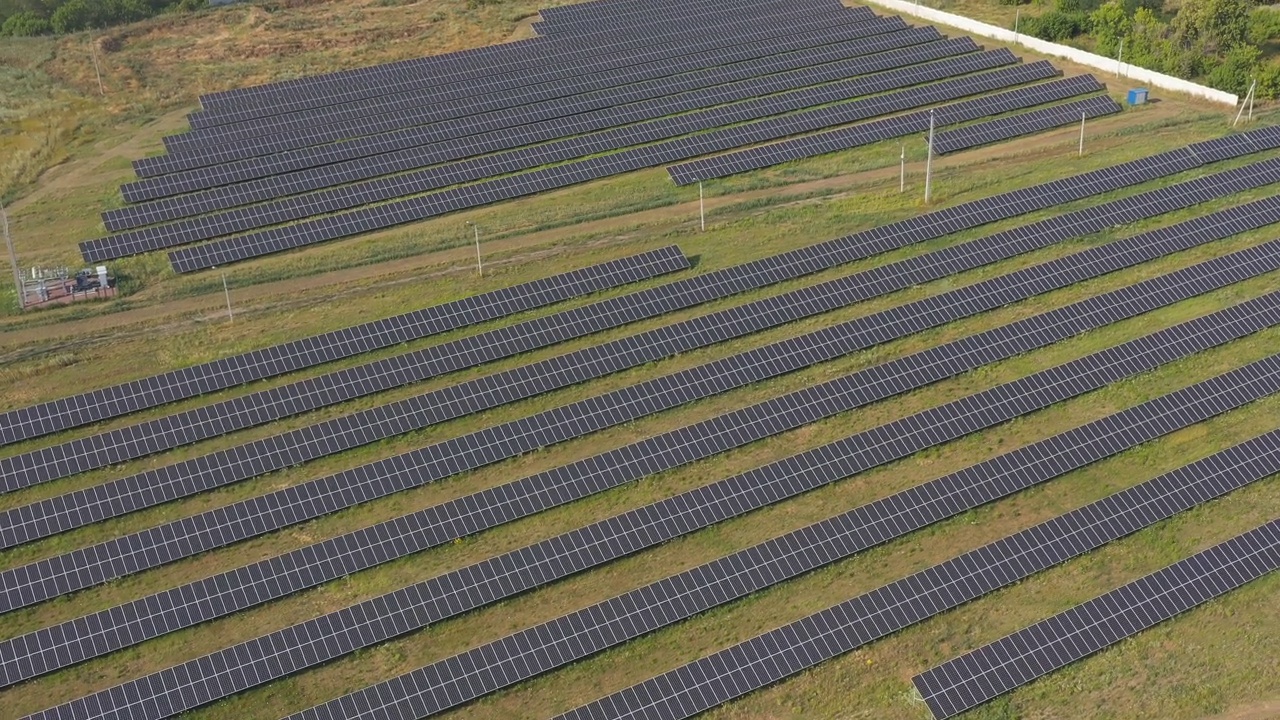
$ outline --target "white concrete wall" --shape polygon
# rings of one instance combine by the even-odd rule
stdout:
[[[1025,47],[1043,55],[1062,58],[1134,81],[1133,85],[1140,85],[1178,92],[1234,107],[1238,105],[1238,96],[1178,78],[1128,64],[1121,65],[1115,58],[1108,58],[1078,49],[1039,39],[957,15],[903,0],[869,0],[870,4],[878,5],[898,13],[957,28],[971,34]]]

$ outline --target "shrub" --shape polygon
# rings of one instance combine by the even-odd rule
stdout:
[[[52,28],[47,19],[32,11],[24,11],[9,17],[0,27],[0,35],[20,37],[28,37],[52,33]]]
[[[1070,39],[1084,32],[1087,26],[1087,18],[1079,13],[1066,13],[1054,10],[1035,18],[1029,18],[1023,22],[1023,32],[1038,38],[1051,41],[1060,41]]]

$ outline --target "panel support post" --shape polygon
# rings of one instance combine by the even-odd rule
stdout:
[[[927,205],[931,199],[931,170],[933,154],[935,123],[934,112],[930,111],[930,119],[928,141],[928,153],[926,163],[926,172],[925,181],[924,200]]]

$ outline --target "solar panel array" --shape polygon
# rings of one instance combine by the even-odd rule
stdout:
[[[246,167],[218,168],[202,175],[168,176],[163,185],[148,180],[122,188],[132,202],[171,191],[196,190],[177,197],[154,200],[103,213],[109,231],[122,230],[377,177],[385,174],[412,170],[474,154],[476,149],[497,152],[533,142],[552,140],[577,132],[590,132],[660,117],[682,97],[660,97],[664,88],[639,88],[633,85],[611,93],[597,93],[578,102],[536,106],[546,109],[534,116],[526,110],[516,126],[500,134],[506,119],[499,113],[487,113],[422,127],[404,135],[404,141],[388,147],[389,136],[379,136],[377,147],[390,149],[366,158],[330,162],[302,170],[304,154],[324,157],[336,152],[340,158],[357,153],[348,145],[325,145],[313,152],[289,154],[286,172],[255,180],[236,181],[228,186],[216,179],[221,176],[239,179]],[[933,28],[918,28],[798,53],[766,57],[751,65],[751,73],[774,74],[805,67],[814,56],[823,54],[830,63],[820,69],[825,73],[839,67],[850,76],[974,52],[980,48],[968,38],[942,40]],[[716,87],[718,97],[732,97],[746,91],[739,76],[746,74],[741,63],[683,75],[674,92],[734,82],[734,87]],[[621,98],[613,96],[625,93],[630,105],[615,108]],[[443,140],[467,136],[467,140],[442,145]],[[773,83],[786,82],[786,78],[770,78]],[[199,189],[212,184],[222,187]]]
[[[299,485],[0,573],[0,611],[19,607],[263,533],[593,432],[885,341],[893,325],[908,333],[1006,304],[1060,286],[1280,221],[1280,197],[1272,197],[1102,246],[815,333],[799,336],[735,356],[507,423]]]
[[[934,153],[943,154],[959,151],[1074,124],[1086,119],[1091,119],[1121,112],[1121,106],[1109,97],[1099,96],[1076,102],[1062,104],[938,133],[934,136]]]
[[[780,73],[698,91],[697,96],[679,95],[497,131],[488,131],[445,142],[437,142],[389,154],[297,171],[128,208],[130,225],[145,225],[176,217],[187,217],[243,204],[264,202],[317,189],[332,188],[325,193],[294,197],[289,204],[278,202],[254,207],[258,217],[296,219],[315,212],[293,216],[280,213],[287,207],[300,214],[321,204],[332,211],[484,178],[516,172],[646,142],[660,141],[723,123],[729,112],[744,119],[768,112],[761,101],[726,108],[696,111],[701,106],[754,98],[770,88],[780,91],[809,84],[820,77],[828,80],[865,75],[871,71],[901,68],[909,64],[955,57],[978,49],[969,39],[933,43],[786,73]],[[192,241],[253,227],[237,215],[225,214],[164,227],[168,233],[209,226],[204,235],[191,235]],[[933,77],[952,77],[968,68],[983,69],[1013,62],[1009,53],[988,53],[954,61],[961,64],[934,64],[921,69]],[[147,230],[107,237],[102,242],[129,242]],[[219,218],[238,218],[237,224],[222,229]],[[496,153],[444,165],[436,164],[485,153]],[[880,83],[911,84],[912,80],[876,79]],[[303,165],[296,153],[288,158],[289,167]],[[386,178],[380,176],[411,170],[418,172]],[[214,173],[230,172],[230,168],[221,165]],[[660,118],[684,110],[690,114]]]
[[[667,163],[1014,87],[1058,74],[1046,62],[992,73],[988,71],[1017,60],[1006,50],[983,53],[967,38],[947,41],[933,28],[910,29],[900,18],[880,18],[866,8],[848,9],[833,0],[732,2],[610,8],[605,14],[541,22],[549,37],[207,96],[205,110],[191,116],[192,131],[165,139],[169,155],[139,160],[134,166],[143,180],[121,188],[127,201],[139,204],[103,214],[110,235],[80,243],[84,260],[94,263],[173,247],[169,260],[177,272],[191,272]],[[1053,83],[964,104],[956,123],[1058,101],[1102,88],[1094,79],[1080,79],[1081,85]]]
[[[177,272],[188,272],[243,259],[309,245],[481,205],[568,186],[731,147],[751,139],[770,139],[772,133],[790,134],[811,123],[830,124],[832,117],[867,110],[862,105],[882,105],[903,99],[896,93],[851,103],[830,106],[745,125],[731,127],[541,169],[310,220],[173,251],[169,256]],[[1048,67],[1035,64],[921,88],[921,92],[965,96],[1022,83],[1052,71]],[[1073,83],[1065,81],[1026,89],[1009,97],[1022,103],[1073,96]],[[109,252],[133,252],[137,250],[117,246]]]
[[[1264,246],[1226,256],[947,344],[633,444],[593,458],[315,544],[274,558],[0,643],[0,687],[209,620],[462,537],[593,493],[682,465],[1003,359],[1254,276],[1280,268],[1280,255]],[[753,485],[750,493],[735,478],[707,486],[481,564],[486,568],[501,568],[504,576],[519,566],[526,582],[505,588],[500,594],[514,593],[536,575],[540,584],[772,503],[836,479],[818,475],[796,484],[768,490]],[[1239,384],[1236,394],[1214,393],[1215,404],[1199,406],[1176,395],[1161,401],[1184,409],[1152,421],[1151,433],[1162,434],[1203,419],[1205,411],[1219,412],[1280,389],[1280,373]],[[479,568],[460,571],[466,581],[442,583],[492,603],[495,593],[476,594],[474,588],[482,584]],[[1125,424],[1124,441],[1135,445],[1153,436],[1141,425]],[[1111,454],[1123,449],[1110,441],[1102,448]],[[556,569],[535,568],[544,556]],[[1235,387],[1230,374],[1218,382]]]
[[[784,162],[862,146],[915,133],[928,132],[931,118],[936,128],[1084,94],[1103,91],[1105,87],[1091,76],[1076,76],[1063,81],[1058,85],[1076,90],[1072,94],[1048,93],[1038,98],[1012,93],[969,101],[824,132],[691,161],[668,168],[669,175],[677,185],[685,185],[771,166]]]
[[[936,719],[948,718],[1012,690],[1257,579],[1280,568],[1280,520],[1274,520],[1167,567],[914,677],[913,681]],[[1280,433],[1268,437],[1272,450],[1280,445]],[[1265,462],[1260,458],[1249,455],[1245,462]]]
[[[181,188],[204,187],[225,183],[231,171],[238,178],[248,177],[251,170],[259,176],[283,168],[307,167],[301,161],[349,159],[446,140],[471,133],[460,131],[458,127],[479,132],[465,118],[479,114],[487,98],[479,97],[462,107],[452,102],[448,117],[433,121],[426,110],[409,108],[365,121],[325,125],[321,122],[291,137],[266,137],[212,146],[199,155],[189,152],[155,159],[153,165],[165,164],[165,177],[143,176],[151,179],[127,188],[135,196],[144,188],[154,195],[171,194]],[[769,48],[779,53],[791,47],[823,47],[832,37],[845,42],[845,55],[872,53],[879,36],[907,31],[907,25],[898,18],[884,18],[787,40],[784,45],[755,43],[737,53],[763,55]],[[666,76],[670,68],[664,61],[647,72],[635,74],[636,81],[653,74],[665,79],[651,90],[654,99],[681,93],[697,99],[691,88],[683,88],[683,78]],[[523,106],[498,114],[504,121],[489,129],[512,128],[535,120]],[[703,66],[720,64],[722,53],[716,52],[689,58],[689,63]],[[553,109],[565,106],[575,95],[559,98],[541,98],[537,101],[553,104],[550,114],[552,119],[564,114]],[[646,99],[641,96],[620,98],[619,113],[630,109],[627,104]],[[525,84],[525,92],[556,94],[542,86]],[[292,150],[287,157],[271,159],[263,156]],[[307,150],[326,142],[340,143],[332,147]],[[471,93],[474,84],[459,88],[460,93]],[[748,79],[761,75],[758,70],[747,74]],[[708,107],[691,103],[690,108]],[[230,165],[221,169],[214,165]],[[566,92],[577,88],[565,87]]]
[[[905,87],[1009,64],[1015,58],[1004,49],[778,94],[578,138],[546,149],[528,148],[511,170],[535,166],[528,153],[543,164],[614,150],[618,152],[485,181],[447,191],[369,207],[361,212],[376,217],[421,203],[440,204],[433,214],[479,205],[613,175],[736,145],[755,135],[788,134],[808,124],[828,125],[832,116],[856,117],[986,92],[1056,75],[1056,70],[1045,62],[951,80],[946,82],[741,125],[736,123],[857,97],[879,90]],[[349,190],[335,190],[327,195],[307,196],[131,231],[81,243],[82,256],[90,260],[102,260],[184,244],[352,207],[355,201],[340,199],[353,192],[365,203],[406,196],[438,185],[419,185],[393,177]],[[276,227],[269,231],[305,244],[321,241],[306,228],[317,223],[340,227],[350,234],[353,212],[303,223]],[[1055,84],[1051,99],[1061,99],[1068,86]],[[504,172],[509,157],[488,161]],[[515,143],[508,132],[498,141],[503,147]],[[253,236],[235,239],[238,244],[253,244]],[[451,154],[473,154],[455,148]],[[714,132],[688,135],[718,127]],[[371,187],[383,194],[368,195]]]
[[[813,526],[694,568],[378,684],[293,716],[296,720],[375,717],[419,718],[460,704],[737,599],[846,556],[842,544],[850,539],[845,533]],[[843,476],[1008,420],[1238,337],[1239,327],[1220,335],[1222,316],[1209,316],[1141,338],[963,399],[754,471],[774,473],[778,484],[807,473]],[[1272,309],[1262,327],[1280,322],[1280,312]],[[1245,325],[1259,330],[1258,319]]]
[[[424,90],[399,91],[357,103],[346,103],[202,129],[166,138],[167,150],[175,155],[174,162],[151,164],[172,171],[205,166],[211,156],[231,160],[304,147],[324,138],[342,140],[463,117],[477,112],[502,110],[507,119],[517,120],[524,110],[545,111],[537,105],[557,100],[576,101],[586,93],[603,89],[619,90],[629,85],[639,90],[656,81],[682,83],[676,75],[686,71],[702,71],[744,59],[769,57],[769,44],[779,53],[792,48],[816,47],[837,41],[903,29],[901,21],[851,16],[843,13],[819,18],[806,17],[804,26],[796,28],[786,17],[775,16],[756,19],[754,27],[728,28],[725,34],[740,41],[726,48],[723,37],[709,41],[705,32],[688,42],[675,45],[663,58],[647,57],[639,64],[595,71],[576,77],[566,74],[564,66],[524,67],[520,72],[507,67],[502,74],[426,89],[437,106],[426,110],[414,107],[410,100],[423,97]],[[336,124],[348,128],[346,136],[333,134]],[[291,141],[284,134],[297,130],[302,134]],[[521,72],[530,82],[517,84]]]
[[[778,556],[740,554],[665,580],[499,641],[331,704],[327,711],[346,717],[357,707],[376,716],[397,716],[415,717],[456,704],[615,642],[749,592],[760,583],[771,584],[806,562],[817,562],[817,556],[796,557],[794,543]],[[475,600],[444,578],[434,598],[425,593],[429,582],[289,628],[47,711],[36,717],[103,717],[126,705],[134,718],[170,715],[328,659],[432,621],[439,612]],[[806,464],[827,474],[842,454],[836,447],[872,462],[934,445],[1091,390],[1280,321],[1273,300],[1271,313],[1247,319],[1228,313],[1217,313],[957,401],[848,439],[819,455],[815,452],[767,468],[793,473]],[[517,581],[510,575],[489,590]],[[749,568],[772,565],[770,569],[754,575]],[[423,683],[441,686],[430,692]]]
[[[363,428],[357,441],[366,443],[594,377],[798,319],[845,304],[970,269],[1078,235],[1085,235],[1279,180],[1280,160],[1263,162],[1045,220],[975,242],[893,264],[838,281],[801,290],[490,377],[290,433],[85,490],[0,513],[0,535],[4,548],[104,518],[99,507],[118,515],[141,507],[129,497],[145,496],[152,505],[214,486],[199,478],[216,475],[220,484],[244,479],[249,471],[259,474],[352,447],[351,426]],[[77,462],[82,470],[129,457],[240,428],[311,408],[385,388],[375,380],[385,374],[361,368],[334,374],[356,377],[351,389],[328,377],[305,381],[298,393],[288,386],[0,461],[0,477],[9,482],[20,465],[29,483]],[[622,322],[637,319],[631,314],[645,306],[630,296],[600,304],[607,308],[596,315]],[[530,321],[543,334],[547,325],[600,330],[582,317],[591,307],[567,312],[572,321]],[[708,283],[700,288],[696,278],[681,282],[687,295],[704,302],[726,292]],[[445,371],[438,358],[462,354],[435,348],[415,353],[434,374]],[[512,342],[513,331],[499,330],[492,345],[511,352],[530,349]],[[670,299],[652,313],[684,306]],[[396,361],[397,373],[406,373],[407,361]],[[177,478],[188,490],[168,490]],[[866,248],[853,256],[868,256]]]
[[[674,720],[686,718],[773,683],[1054,566],[1280,471],[1280,434],[1272,433],[1216,454],[1083,507],[684,666],[560,716],[559,720],[653,719]],[[786,537],[793,547],[821,528],[830,536],[828,556],[845,556],[844,547],[877,545],[900,535],[897,523],[878,523],[865,528],[854,525],[859,510]],[[360,717],[355,712],[322,717]],[[843,521],[855,526],[851,531],[837,527]],[[782,538],[766,545],[781,548]]]
[[[438,305],[166,373],[0,414],[0,445],[10,444],[255,381],[443,333],[689,268],[689,261],[675,245]]]
[[[815,27],[864,22],[875,17],[867,8],[840,8],[834,11],[815,13],[803,10],[775,15],[767,13],[755,18],[738,13],[725,20],[661,29],[651,35],[624,33],[611,37],[515,42],[410,61],[357,69],[278,84],[274,99],[233,102],[234,108],[220,102],[216,108],[205,103],[213,98],[201,99],[206,109],[190,118],[194,126],[201,127],[241,121],[341,103],[360,102],[401,90],[421,88],[423,97],[429,99],[431,87],[468,80],[481,84],[487,77],[509,71],[513,67],[526,67],[533,71],[548,65],[571,66],[598,71],[677,55],[697,49],[727,47],[745,39],[783,35]],[[490,62],[476,63],[467,61],[485,53],[491,55]],[[766,27],[759,21],[778,16],[781,20]],[[440,72],[422,71],[434,63]]]
[[[825,267],[955,231],[1167,175],[1200,164],[1195,153],[1181,150],[937,211],[797,251],[678,282],[665,288],[693,294],[709,292],[710,282],[726,282],[725,276],[767,277],[776,280]],[[215,461],[214,455],[202,459],[138,475],[113,484],[19,508],[5,515],[4,547],[130,510],[140,487],[155,491],[154,503],[165,500],[162,484],[171,486],[173,475],[191,479],[190,487],[206,482],[200,477],[223,472],[225,463]],[[239,476],[218,475],[218,482],[240,480],[255,463],[262,463],[263,471],[301,460],[297,448],[286,445],[287,451],[266,462],[261,452],[248,459],[252,446],[238,448]],[[1257,133],[1236,136],[1212,151],[1222,158],[1252,151],[1272,140]],[[1172,200],[1176,203],[1214,192],[1212,179],[1187,188]],[[1130,203],[1131,220],[1146,216],[1139,203]],[[1240,171],[1220,179],[1235,182],[1245,178],[1250,171]],[[1172,198],[1151,196],[1154,206],[1165,206]],[[1033,228],[1044,232],[1052,226],[1037,224]],[[1058,231],[1073,229],[1069,224],[1058,227]],[[304,442],[302,448],[318,446]]]

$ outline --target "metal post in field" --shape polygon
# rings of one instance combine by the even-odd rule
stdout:
[[[699,192],[700,214],[700,223],[701,231],[705,233],[705,206],[704,199],[703,182],[699,179]]]
[[[22,276],[15,249],[9,230],[7,213],[2,203],[0,203],[0,229],[3,233],[12,267],[19,310],[25,310],[25,291]]]
[[[483,277],[483,272],[479,234],[478,227],[476,223],[468,221],[467,224],[472,226],[474,230],[475,245],[476,251],[478,276]]]
[[[233,314],[228,284],[225,271],[222,274],[222,280],[224,288],[224,294],[227,306],[228,314],[228,322],[233,324]]]
[[[905,192],[905,144],[900,144],[900,193]]]
[[[90,31],[88,36],[90,52],[95,71],[100,92],[100,95],[105,96],[105,90],[103,82],[99,63],[96,54],[96,49],[93,42],[92,32]]]
[[[1079,150],[1078,152],[1079,156],[1083,156],[1086,114],[1083,110],[1081,116],[1081,121],[1079,143]]]
[[[933,153],[935,124],[933,111],[930,111],[930,118],[928,144],[928,152],[926,164],[926,170],[924,199],[926,204],[930,203],[931,195],[931,169]]]

